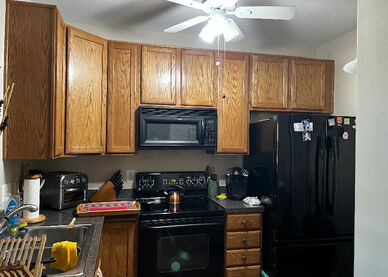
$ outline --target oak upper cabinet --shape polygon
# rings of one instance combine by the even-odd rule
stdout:
[[[214,51],[203,50],[183,49],[181,52],[181,97],[180,101],[182,106],[191,106],[214,107],[216,106],[215,75],[216,65],[215,66]]]
[[[7,1],[6,6],[5,68],[4,83],[5,88],[15,83],[15,87],[8,110],[9,124],[4,133],[4,150],[3,155],[4,159],[46,159],[58,157],[64,155],[65,93],[66,56],[66,27],[60,15],[55,6],[50,5],[13,1]]]
[[[142,46],[142,68],[140,104],[174,105],[175,105],[177,101],[176,97],[177,85],[177,69],[179,68],[177,65],[177,49],[165,47],[147,46]]]
[[[255,55],[251,55],[250,72],[250,108],[256,110],[285,110],[288,106],[288,91],[289,69],[289,62],[287,58],[273,56]]]
[[[293,59],[291,62],[291,77],[290,81],[291,89],[291,109],[296,110],[318,111],[322,112],[326,110],[326,93],[330,94],[328,90],[327,73],[327,65],[326,61],[303,59]]]
[[[78,154],[101,153],[105,152],[106,132],[106,103],[107,81],[107,41],[103,39],[72,27],[68,27],[68,34],[67,96],[66,119],[66,154]]]
[[[108,90],[107,127],[107,153],[135,153],[136,140],[135,119],[135,111],[136,107],[135,100],[135,93],[139,91],[137,87],[139,83],[138,79],[140,75],[140,45],[118,42],[109,42]]]
[[[101,262],[101,266],[100,267],[104,277],[133,277],[137,276],[137,265],[138,223],[138,218],[121,218],[106,218],[104,224],[101,236],[98,258]]]
[[[219,67],[220,72],[218,76],[219,80],[218,111],[218,135],[217,152],[223,154],[244,154],[248,153],[248,131],[249,123],[248,100],[248,68],[249,56],[244,54],[230,53],[226,53],[226,55]]]

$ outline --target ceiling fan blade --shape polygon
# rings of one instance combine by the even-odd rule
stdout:
[[[235,15],[240,18],[263,19],[286,20],[291,20],[295,16],[296,12],[296,6],[242,6],[235,9]]]
[[[182,5],[190,7],[197,9],[204,10],[204,11],[208,9],[207,8],[203,3],[197,1],[191,0],[167,0],[167,1]]]
[[[198,16],[193,18],[178,24],[164,30],[164,32],[172,33],[176,33],[193,26],[203,22],[207,21],[209,17],[207,16]]]
[[[244,35],[238,26],[235,22],[235,21],[229,18],[227,18],[226,20],[225,18],[224,28],[223,32],[224,38],[226,42],[235,42],[240,40],[244,38]]]

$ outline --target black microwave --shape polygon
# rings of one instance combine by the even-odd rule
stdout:
[[[148,106],[139,108],[139,146],[142,148],[159,148],[163,147],[180,148],[214,148],[217,144],[217,109],[185,108],[153,107]]]

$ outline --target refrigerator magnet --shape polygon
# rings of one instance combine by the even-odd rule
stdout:
[[[350,118],[344,118],[344,125],[350,125]]]
[[[333,118],[329,118],[328,121],[328,126],[330,126],[330,127],[335,125],[335,119]]]
[[[343,138],[344,140],[348,140],[349,136],[348,132],[344,132],[343,134]]]
[[[337,117],[337,125],[340,126],[341,126],[343,122],[343,118],[341,117]]]

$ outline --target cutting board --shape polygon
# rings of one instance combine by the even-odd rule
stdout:
[[[82,217],[89,216],[108,216],[123,215],[127,215],[136,214],[140,212],[141,207],[139,202],[135,201],[115,201],[111,202],[106,202],[84,203],[77,205],[77,214]]]

